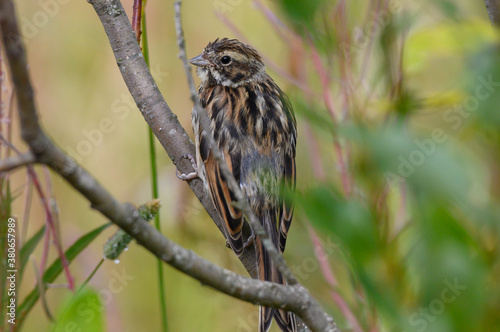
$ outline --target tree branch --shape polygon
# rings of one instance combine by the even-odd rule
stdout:
[[[27,68],[26,56],[19,32],[13,4],[10,0],[0,0],[0,24],[3,42],[17,96],[22,136],[28,145],[36,160],[47,165],[90,201],[91,206],[136,239],[138,243],[168,264],[182,272],[191,276],[206,285],[233,297],[264,306],[281,308],[293,312],[303,319],[314,331],[338,331],[334,321],[323,310],[304,287],[299,284],[287,286],[246,278],[215,265],[178,245],[166,238],[139,216],[138,210],[128,204],[121,204],[84,169],[54,144],[42,130],[38,121],[32,88]],[[110,40],[123,76],[139,108],[150,125],[165,140],[161,141],[174,162],[187,151],[193,151],[192,143],[161,96],[144,62],[130,25],[120,2],[116,0],[95,0],[93,4],[102,21]],[[202,186],[197,180],[192,186]],[[180,171],[187,167],[178,166]],[[211,211],[215,211],[210,203]]]
[[[500,26],[500,0],[485,0],[485,3],[486,7],[491,23],[496,26]]]
[[[133,33],[132,27],[120,2],[116,1],[91,0],[90,2],[100,19],[107,35],[123,79],[143,116],[157,138],[173,162],[181,173],[188,173],[192,171],[191,164],[182,156],[186,154],[195,155],[194,145],[174,114],[165,101],[158,88],[145,62],[141,51]],[[206,192],[200,179],[192,179],[188,184],[223,235],[222,221],[209,196]],[[239,258],[251,276],[257,276],[255,251],[253,245],[245,250]]]
[[[35,156],[30,152],[28,152],[17,156],[6,159],[0,161],[0,173],[3,172],[7,172],[15,169],[19,167],[28,165],[33,163],[36,161]]]

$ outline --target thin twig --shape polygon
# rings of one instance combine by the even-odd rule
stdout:
[[[307,229],[308,229],[311,238],[315,248],[314,252],[316,257],[318,261],[323,275],[325,279],[331,288],[330,293],[333,299],[337,306],[343,314],[346,319],[350,324],[352,328],[353,332],[363,332],[361,326],[342,295],[337,291],[338,286],[338,282],[329,263],[328,259],[327,254],[324,250],[322,245],[320,239],[316,233],[313,228],[308,225]]]
[[[273,11],[266,6],[259,0],[254,0],[253,2],[256,8],[261,11],[272,25],[279,37],[285,40],[289,45],[295,42],[300,42],[302,41],[299,35],[289,28],[277,17]]]
[[[328,70],[323,63],[320,56],[318,51],[315,46],[311,40],[309,40],[309,45],[311,49],[311,57],[317,73],[320,80],[320,84],[322,91],[322,95],[324,103],[328,111],[329,111],[334,122],[337,123],[340,121],[340,117],[336,113],[333,102],[333,97],[331,93],[330,79],[328,74]]]
[[[15,89],[15,87],[12,87],[9,97],[8,112],[6,119],[7,120],[6,137],[7,141],[11,142],[12,140],[12,122],[14,105]],[[11,152],[8,148],[6,152],[5,158],[9,158],[10,156],[10,152]]]
[[[35,190],[38,194],[43,207],[45,211],[46,221],[48,225],[47,230],[47,237],[51,232],[53,240],[64,270],[68,284],[68,288],[74,292],[74,280],[70,272],[69,268],[69,264],[67,260],[63,249],[60,242],[57,228],[50,207],[37,176],[36,172],[34,171],[33,167],[29,166],[28,171],[33,182]],[[44,271],[46,259],[41,263],[41,270]],[[48,252],[48,246],[47,248],[47,254]],[[45,254],[45,258],[47,257]]]
[[[45,286],[41,275],[40,272],[37,267],[36,262],[33,256],[30,256],[33,265],[36,281],[38,288],[40,296],[40,300],[42,305],[43,310],[48,319],[52,322],[54,322],[54,320],[53,315],[52,315],[48,306],[45,294]]]
[[[368,44],[364,51],[364,58],[361,63],[361,72],[359,77],[360,85],[364,80],[369,67],[370,62],[373,57],[373,49],[375,42],[375,37],[379,29],[372,29],[367,37],[366,35],[365,38],[369,38]],[[373,2],[371,2],[366,15],[364,22],[368,22],[372,21],[377,22],[379,21],[379,16],[382,10],[389,10],[386,8],[381,9],[380,6],[382,5],[381,0],[376,0],[374,5]],[[387,4],[384,4],[387,8]],[[373,5],[376,8],[372,8]],[[362,32],[366,33],[365,31]]]
[[[61,260],[62,265],[65,272],[68,283],[68,287],[72,290],[74,290],[74,285],[73,278],[69,270],[68,263],[63,250],[60,245],[59,238],[50,208],[48,204],[34,168],[31,164],[27,164],[27,171],[32,181],[39,196],[46,215],[46,221],[49,227],[46,230],[52,232],[56,249]],[[45,242],[44,251],[42,258],[41,270],[44,270],[46,259],[48,257],[49,241],[49,233],[47,233],[47,237]],[[20,151],[11,143],[0,136],[0,139],[12,150],[16,152],[19,157],[21,155]],[[33,148],[30,143],[31,152]],[[46,137],[44,133],[41,134]],[[49,140],[52,145],[53,143]]]
[[[486,7],[491,23],[496,26],[500,26],[500,0],[485,0],[485,3]]]
[[[318,142],[308,121],[303,121],[303,126],[308,147],[308,151],[310,159],[314,177],[319,180],[323,182],[326,178],[326,174],[322,162],[320,148]]]
[[[25,243],[27,235],[28,225],[30,218],[33,189],[33,184],[28,172],[26,172],[26,182],[24,194],[23,215],[20,242],[20,248]]]
[[[139,45],[140,45],[141,35],[142,32],[141,27],[142,5],[142,0],[134,0],[133,8],[132,25],[133,29],[135,33],[136,39]]]
[[[6,172],[11,171],[17,168],[25,166],[32,164],[36,162],[35,156],[30,152],[28,152],[23,154],[3,160],[0,160],[0,172]]]

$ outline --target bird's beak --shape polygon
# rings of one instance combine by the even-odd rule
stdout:
[[[203,67],[209,65],[209,61],[202,56],[204,55],[198,55],[198,56],[193,58],[188,62],[192,64],[193,65]]]

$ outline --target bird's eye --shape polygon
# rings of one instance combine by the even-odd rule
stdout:
[[[223,56],[220,61],[221,61],[222,64],[226,65],[230,63],[232,59],[230,58],[232,57],[225,55],[227,56]]]

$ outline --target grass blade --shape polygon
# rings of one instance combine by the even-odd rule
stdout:
[[[68,264],[94,240],[103,230],[107,228],[110,224],[104,224],[80,237],[72,246],[65,251],[65,254]],[[39,292],[36,286],[27,296],[18,308],[18,314],[17,329],[19,330],[27,315],[39,298]],[[43,275],[42,279],[45,284],[51,283],[60,275],[63,270],[63,267],[59,258],[58,257],[50,266]]]
[[[41,229],[28,240],[23,246],[20,251],[20,261],[19,272],[21,276],[23,272],[29,258],[29,257],[35,249],[38,244],[43,237],[45,230],[46,226],[44,225]]]
[[[168,332],[168,326],[166,302],[165,291],[163,267],[164,267],[163,262],[159,259],[157,259],[157,269],[159,292],[159,296],[162,324],[162,332]],[[148,133],[150,153],[151,181],[153,199],[158,199],[159,195],[158,190],[158,179],[156,163],[156,155],[154,135],[150,127],[148,129]],[[142,49],[146,63],[150,67],[149,54],[148,39],[145,8],[146,4],[146,0],[143,1],[142,29],[143,34],[142,37]],[[160,222],[160,217],[159,210],[155,217],[155,226],[161,233]]]

